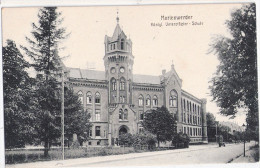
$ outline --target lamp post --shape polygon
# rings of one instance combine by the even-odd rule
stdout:
[[[62,83],[61,90],[61,121],[62,133],[61,138],[62,142],[61,140],[62,152],[62,160],[64,160],[64,72],[62,68],[62,75],[61,73],[62,78],[62,82],[60,83]]]
[[[245,124],[242,125],[242,126],[244,129],[243,135],[244,143],[244,158],[245,156]]]

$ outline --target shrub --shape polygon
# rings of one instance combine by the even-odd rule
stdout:
[[[118,138],[119,142],[119,146],[120,145],[132,146],[133,144],[134,138],[133,140],[133,135],[129,133],[127,133],[119,135],[119,140]]]
[[[177,148],[189,147],[190,138],[189,137],[187,134],[182,134],[184,133],[180,132],[174,136],[172,140],[172,145],[173,145]]]

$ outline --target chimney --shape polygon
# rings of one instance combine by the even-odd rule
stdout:
[[[162,71],[162,75],[165,76],[166,70],[164,68]]]

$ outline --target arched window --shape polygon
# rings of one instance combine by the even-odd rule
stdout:
[[[174,90],[173,89],[170,93],[170,97],[169,99],[170,103],[169,101],[170,108],[171,107],[177,108],[177,102],[178,96],[176,91]]]
[[[158,99],[156,95],[154,95],[153,100],[153,106],[158,106]]]
[[[121,50],[124,50],[124,39],[121,39]]]
[[[121,103],[125,103],[125,96],[120,96],[119,99],[120,104]]]
[[[100,126],[96,126],[95,131],[96,136],[100,136]]]
[[[119,120],[128,120],[128,111],[126,108],[123,112],[123,109],[119,109]]]
[[[124,118],[123,116],[124,120],[128,120],[128,110],[126,108],[124,111]]]
[[[92,96],[91,92],[87,92],[87,104],[92,104]]]
[[[123,110],[121,109],[119,109],[119,120],[123,120]]]
[[[120,79],[120,83],[119,88],[121,90],[125,90],[125,79],[123,77]]]
[[[143,96],[141,95],[139,95],[138,100],[138,104],[139,106],[143,106]]]
[[[76,94],[78,94],[79,99],[82,105],[83,103],[83,93],[84,92],[80,91]]]
[[[100,104],[101,100],[101,97],[99,92],[96,92],[95,97],[95,104]]]
[[[111,79],[112,89],[114,91],[118,90],[115,88],[117,88],[116,81],[116,80],[117,79],[113,78]]]
[[[151,104],[151,100],[150,95],[147,95],[146,98],[146,106],[150,106]]]

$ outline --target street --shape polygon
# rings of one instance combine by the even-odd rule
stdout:
[[[140,155],[139,157],[137,153],[135,157],[123,158],[119,157],[115,160],[104,161],[91,163],[78,163],[70,165],[72,167],[80,167],[84,166],[91,167],[101,167],[106,166],[104,167],[125,166],[161,166],[181,164],[204,164],[221,163],[225,163],[229,162],[233,158],[235,158],[243,153],[243,143],[238,144],[227,144],[226,147],[217,147],[217,145],[207,145],[209,146],[202,145],[192,146],[188,149],[180,149],[168,151],[161,152],[157,154],[151,155]],[[246,143],[246,151],[249,147],[255,143]]]
[[[227,144],[226,147],[220,147],[216,144],[198,145],[193,145],[188,148],[182,149],[176,149],[163,151],[159,151],[138,153],[133,153],[121,155],[115,155],[94,157],[88,158],[68,159],[63,161],[59,160],[49,161],[43,161],[39,162],[18,164],[10,165],[6,165],[6,168],[29,168],[62,167],[104,167],[127,166],[164,166],[186,164],[205,164],[220,163],[224,164],[237,157],[238,156],[243,154],[243,142],[238,144]],[[246,151],[251,146],[255,145],[255,142],[246,143]]]

